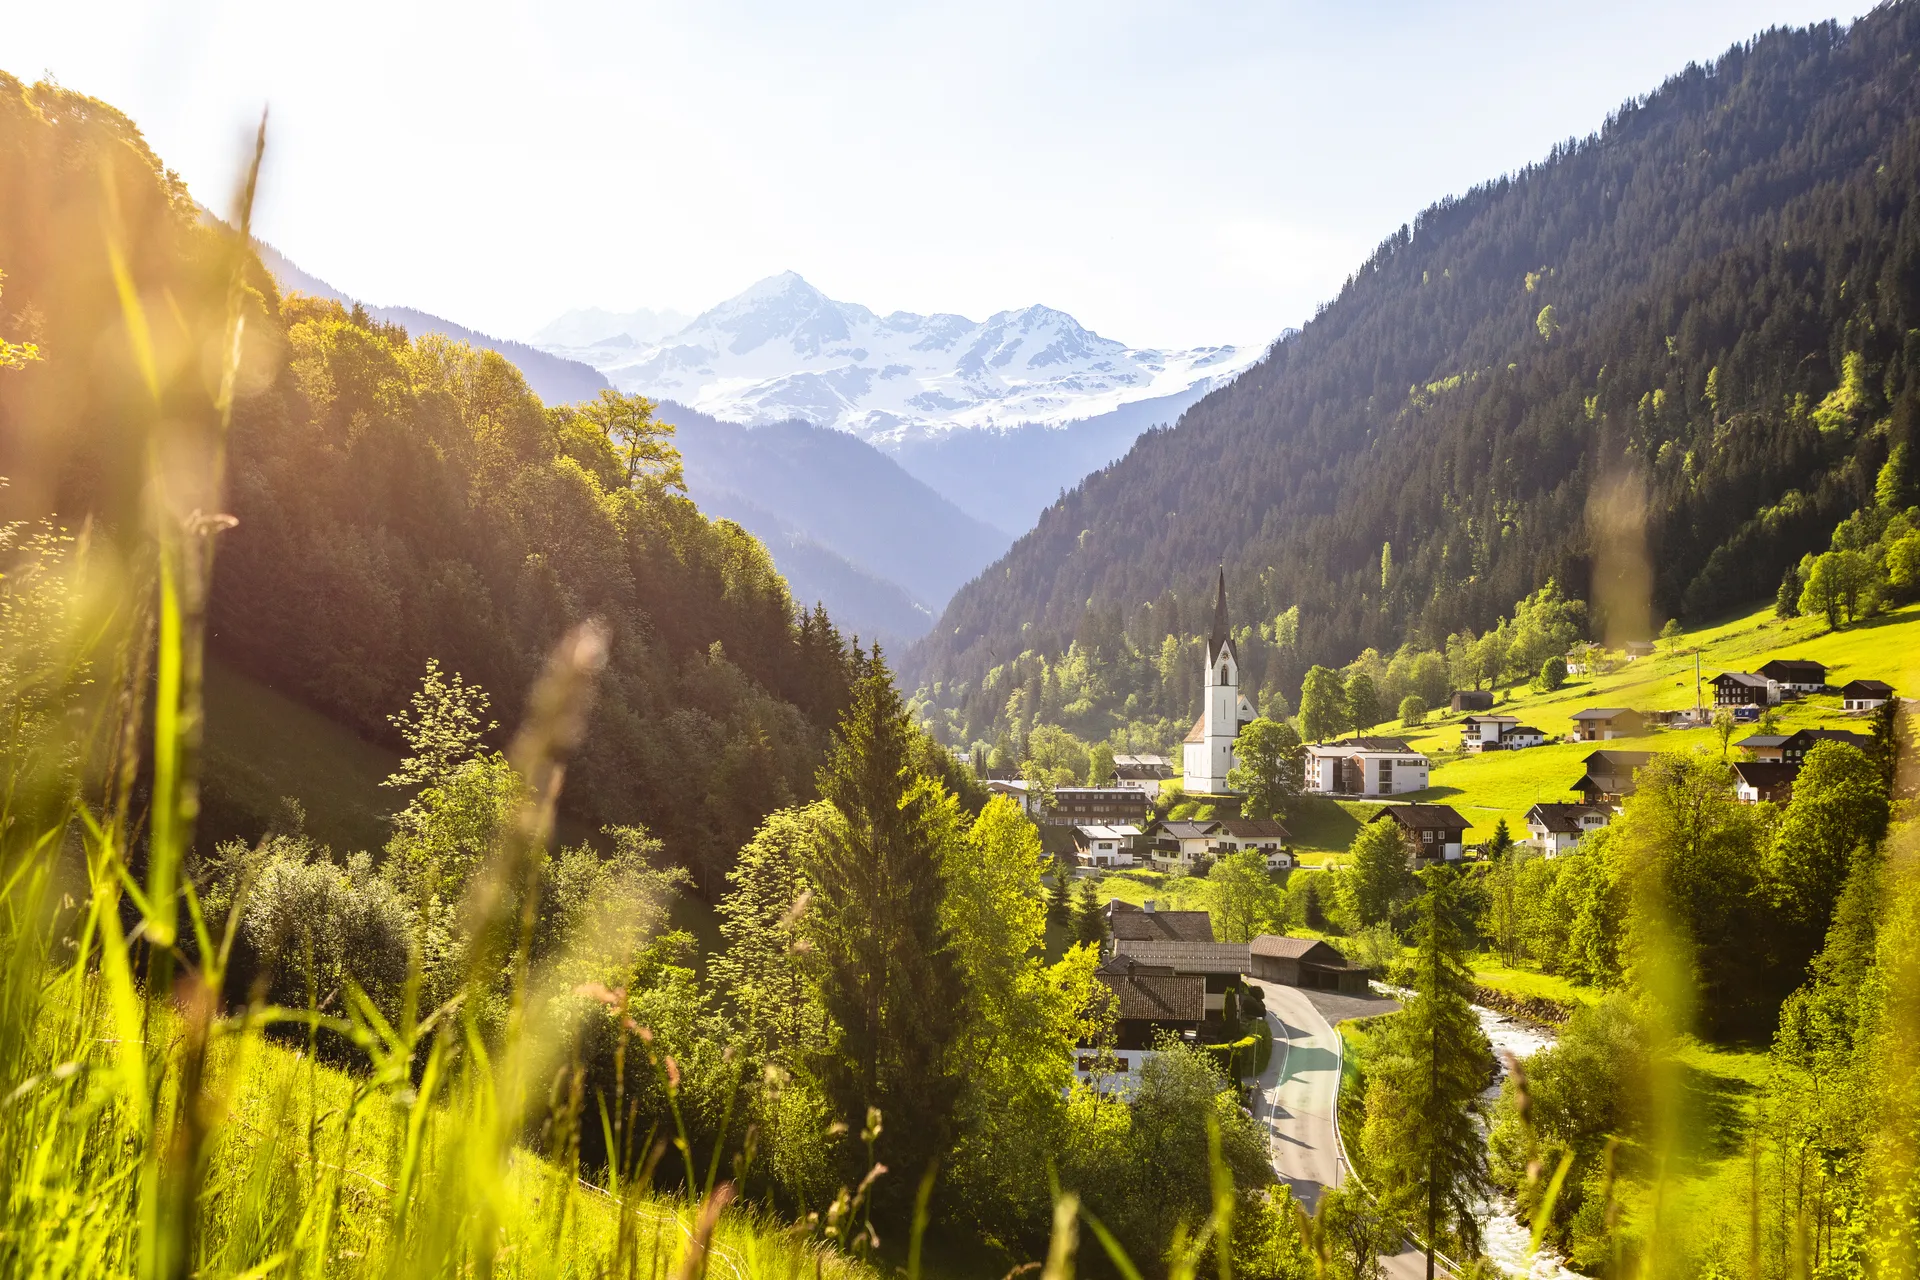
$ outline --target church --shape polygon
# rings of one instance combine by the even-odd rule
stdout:
[[[1226,777],[1234,764],[1233,745],[1242,726],[1256,718],[1251,702],[1239,692],[1239,657],[1229,629],[1223,568],[1218,579],[1215,612],[1207,644],[1202,714],[1183,741],[1184,790],[1190,795],[1231,794]]]

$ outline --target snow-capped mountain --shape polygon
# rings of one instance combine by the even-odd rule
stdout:
[[[625,332],[585,344],[539,342],[546,351],[591,364],[621,389],[680,402],[723,420],[759,425],[797,419],[882,441],[939,435],[955,428],[1062,424],[1105,414],[1132,402],[1206,390],[1230,379],[1260,356],[1262,350],[1221,346],[1175,351],[1130,348],[1085,329],[1070,315],[1040,305],[997,313],[982,323],[954,314],[875,313],[862,306],[831,300],[792,271],[759,282],[655,343],[644,344]],[[584,332],[568,315],[543,329],[543,334]]]

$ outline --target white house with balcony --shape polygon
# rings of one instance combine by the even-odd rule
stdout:
[[[1373,798],[1417,792],[1428,787],[1429,759],[1399,738],[1360,737],[1337,742],[1309,744],[1304,749],[1304,791],[1310,794],[1357,798]]]

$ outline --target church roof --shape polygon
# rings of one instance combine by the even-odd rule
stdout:
[[[1202,744],[1206,742],[1205,727],[1205,718],[1203,714],[1195,723],[1183,740],[1183,744]]]
[[[1223,649],[1232,653],[1237,663],[1237,648],[1232,641],[1227,612],[1224,577],[1224,567],[1219,572],[1213,621],[1208,643],[1207,660],[1210,668]]]

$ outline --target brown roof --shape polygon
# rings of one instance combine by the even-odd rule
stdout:
[[[1206,741],[1204,731],[1205,721],[1204,715],[1195,721],[1193,726],[1183,740],[1183,744],[1200,744]]]
[[[1630,709],[1622,708],[1589,708],[1576,713],[1570,718],[1575,721],[1596,720],[1604,721],[1613,719],[1623,715],[1633,714]]]
[[[1579,834],[1584,830],[1578,821],[1583,815],[1598,814],[1607,819],[1611,819],[1611,812],[1603,806],[1580,803],[1543,802],[1533,805],[1526,815],[1529,823],[1537,821],[1548,833]]]
[[[1734,763],[1732,767],[1741,780],[1758,790],[1765,791],[1794,781],[1801,770],[1801,764],[1768,761],[1764,762],[1743,761]]]
[[[1213,937],[1209,912],[1203,910],[1175,911],[1147,911],[1118,900],[1109,903],[1109,919],[1112,935],[1117,940],[1171,942],[1212,943]]]
[[[1102,965],[1095,975],[1116,995],[1119,1019],[1171,1022],[1201,1022],[1205,1015],[1205,977],[1198,973],[1174,973],[1165,966],[1130,964],[1123,958],[1115,957]]]
[[[1333,966],[1344,967],[1347,961],[1338,951],[1322,940],[1278,935],[1261,935],[1250,943],[1251,954],[1306,961]]]
[[[1290,834],[1284,826],[1276,821],[1232,817],[1215,820],[1222,833],[1240,839],[1287,839]]]
[[[1459,831],[1466,831],[1472,825],[1449,805],[1415,804],[1401,804],[1384,807],[1371,821],[1377,821],[1383,817],[1392,817],[1404,827],[1413,830],[1441,829]]]
[[[1251,971],[1251,953],[1248,943],[1232,943],[1115,939],[1115,957],[1129,957],[1141,963],[1171,966],[1177,972],[1185,974],[1245,974]]]

